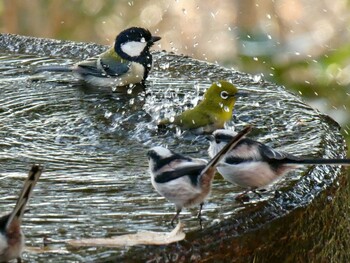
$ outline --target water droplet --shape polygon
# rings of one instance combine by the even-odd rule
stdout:
[[[164,64],[160,64],[159,67],[164,70],[167,69],[169,69],[170,65],[170,63],[162,63]]]
[[[262,75],[260,74],[255,75],[253,77],[253,81],[256,82],[260,82],[262,79]]]
[[[196,47],[200,44],[197,42],[195,43],[194,43],[193,47]]]
[[[145,43],[146,41],[144,37],[142,37],[140,41],[140,42]]]
[[[271,19],[271,15],[269,14],[268,14],[265,16],[269,19]]]
[[[107,117],[107,119],[110,118],[112,116],[112,112],[108,111],[106,111],[104,115],[106,119]]]
[[[169,120],[172,124],[175,120],[175,117],[173,116],[169,118]]]
[[[183,8],[182,11],[184,15],[187,15],[187,10]]]
[[[225,107],[223,108],[225,112],[229,112],[230,110],[231,109],[227,106],[223,106]]]

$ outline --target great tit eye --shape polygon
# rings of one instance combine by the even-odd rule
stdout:
[[[223,90],[220,94],[221,98],[226,100],[229,96],[228,92],[224,91]]]

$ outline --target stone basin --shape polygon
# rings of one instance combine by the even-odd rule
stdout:
[[[41,247],[43,236],[51,239],[52,243],[47,251],[34,252],[30,250],[22,257],[32,262],[87,262],[253,262],[283,261],[288,262],[347,262],[349,258],[350,238],[349,207],[350,190],[346,170],[336,166],[307,166],[290,173],[270,189],[261,193],[262,197],[251,194],[249,201],[239,204],[233,197],[242,191],[216,176],[211,196],[204,207],[204,228],[200,229],[195,218],[196,209],[185,210],[181,217],[185,225],[186,238],[182,241],[164,246],[142,246],[115,248],[89,248],[73,249],[65,245],[67,239],[114,236],[141,230],[170,231],[169,223],[175,208],[156,193],[150,183],[146,153],[152,145],[166,145],[171,149],[194,157],[207,158],[207,142],[203,137],[190,134],[168,133],[159,137],[156,130],[156,120],[165,116],[171,116],[196,103],[213,81],[226,78],[250,95],[237,101],[233,121],[227,125],[239,129],[251,123],[255,128],[251,136],[271,146],[301,156],[332,158],[346,158],[346,145],[336,122],[305,104],[299,96],[258,76],[254,76],[195,59],[162,51],[154,51],[154,68],[147,81],[147,94],[122,94],[86,89],[71,75],[48,73],[38,75],[31,72],[37,65],[52,64],[71,64],[104,51],[108,47],[89,43],[79,43],[6,34],[0,34],[1,97],[0,102],[0,175],[7,177],[0,180],[2,201],[0,212],[11,210],[30,163],[40,163],[46,167],[37,187],[23,224],[28,246]]]

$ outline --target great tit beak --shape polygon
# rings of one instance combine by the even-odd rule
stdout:
[[[153,43],[159,41],[161,38],[162,37],[156,36],[152,36],[151,41]]]

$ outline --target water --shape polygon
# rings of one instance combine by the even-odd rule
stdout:
[[[12,209],[31,163],[43,164],[45,170],[36,188],[23,224],[28,246],[41,247],[45,236],[54,242],[46,253],[24,253],[23,258],[29,261],[55,262],[82,261],[92,261],[113,256],[123,255],[128,249],[87,248],[75,250],[65,246],[65,240],[92,237],[107,237],[144,230],[159,231],[171,231],[169,223],[174,213],[174,206],[162,198],[153,190],[148,169],[147,150],[154,145],[168,146],[172,150],[194,157],[207,158],[208,143],[203,136],[196,136],[189,133],[180,134],[172,131],[159,135],[156,126],[158,118],[169,117],[196,103],[213,81],[224,78],[232,80],[240,89],[248,92],[249,96],[238,100],[235,108],[233,121],[227,125],[239,130],[249,123],[256,127],[252,136],[269,145],[297,155],[310,156],[321,156],[344,155],[341,137],[331,135],[334,130],[332,121],[328,124],[323,116],[304,104],[296,97],[282,88],[265,82],[261,79],[208,64],[204,68],[201,62],[160,52],[155,55],[155,66],[147,82],[147,96],[143,93],[129,95],[104,91],[87,89],[71,75],[57,73],[34,75],[29,70],[37,65],[53,63],[72,64],[78,60],[29,55],[2,54],[0,58],[0,193],[1,213]],[[296,170],[274,186],[272,190],[262,193],[262,198],[252,195],[250,202],[243,204],[234,202],[234,196],[241,191],[219,177],[215,178],[211,197],[205,205],[203,213],[205,230],[245,211],[249,213],[253,207],[275,198],[275,190],[287,191],[298,184],[307,185],[298,181],[302,178],[313,178],[312,169],[306,167]],[[185,225],[185,232],[196,232],[200,228],[195,217],[198,208],[182,211],[181,218]],[[339,172],[337,167],[324,181],[324,167],[318,180],[310,179],[319,191],[333,182]],[[299,196],[290,205],[296,208],[299,204]],[[310,198],[303,201],[307,204],[317,195],[317,191]],[[252,225],[248,222],[241,229],[248,229]],[[338,142],[337,146],[331,146],[334,141]]]

